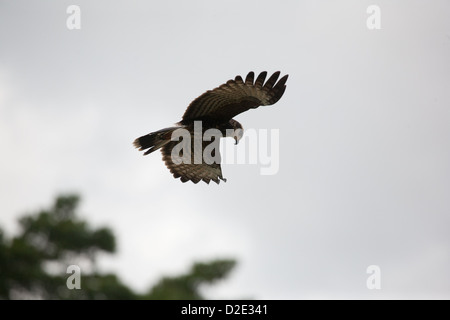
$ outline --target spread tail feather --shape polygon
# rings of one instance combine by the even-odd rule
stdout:
[[[141,151],[148,149],[144,154],[145,155],[152,153],[154,151],[159,149],[171,141],[172,132],[180,127],[169,127],[140,137],[134,140],[133,145]]]

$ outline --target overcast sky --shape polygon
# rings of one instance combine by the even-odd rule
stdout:
[[[76,192],[82,196],[81,214],[95,226],[110,226],[117,236],[118,254],[101,259],[102,270],[117,272],[124,282],[143,292],[161,276],[184,273],[193,261],[235,257],[239,264],[227,280],[206,291],[211,298],[303,299],[312,298],[450,298],[450,35],[450,1],[201,1],[0,1],[0,225],[10,234],[17,230],[16,217],[51,204],[57,193]],[[186,107],[194,98],[238,75],[263,71],[289,73],[286,93],[276,105],[249,111],[236,117],[248,130],[279,130],[279,171],[273,175],[261,175],[262,164],[225,164],[222,169],[226,184],[184,183],[172,178],[157,152],[145,157],[131,146],[134,138],[179,122]],[[81,30],[68,30],[66,7],[74,4],[81,8]],[[368,290],[366,268],[375,264],[381,269],[381,290]],[[367,24],[369,4],[380,7],[381,30],[369,30]],[[245,153],[245,145],[238,145],[235,151]]]

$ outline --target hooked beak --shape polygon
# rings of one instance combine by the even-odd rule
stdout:
[[[239,144],[238,143],[238,138],[236,137],[234,137],[235,141],[235,145]]]

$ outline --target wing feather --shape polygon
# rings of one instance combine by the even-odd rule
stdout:
[[[190,146],[184,145],[187,151],[186,158],[191,160],[179,163],[172,158],[172,151],[174,147],[183,142],[176,141],[172,141],[161,148],[161,152],[163,156],[163,160],[168,168],[175,178],[179,178],[183,182],[191,181],[196,184],[202,180],[208,184],[213,181],[219,184],[221,180],[226,181],[222,175],[220,154],[219,147],[219,139],[215,140],[211,142],[195,139],[193,133],[191,139],[194,143],[201,144],[202,156],[201,163],[195,164],[194,151],[194,145]],[[214,149],[217,154],[214,154],[216,161],[211,160],[214,158],[208,158],[204,153],[205,148],[211,143],[214,143]],[[183,157],[182,153],[179,157]]]
[[[262,105],[271,105],[277,102],[281,97],[285,91],[288,75],[286,75],[277,82],[281,72],[278,71],[271,75],[269,79],[265,82],[267,75],[267,71],[262,71],[255,80],[255,76],[254,72],[249,72],[244,81],[241,76],[236,76],[235,80],[229,80],[224,84],[212,90],[209,90],[190,103],[183,116],[182,122],[186,123],[196,120],[207,120],[215,122],[226,122],[235,116],[252,108],[256,108]]]
[[[261,89],[265,80],[266,76],[267,76],[267,72],[263,71],[265,72],[261,72],[258,76],[255,82],[254,86],[258,88],[259,89]]]
[[[254,72],[252,71],[251,73],[250,71],[246,77],[245,84],[249,86],[253,86],[254,76]]]

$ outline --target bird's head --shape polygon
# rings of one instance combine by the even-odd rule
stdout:
[[[243,136],[244,131],[242,125],[237,121],[233,119],[232,118],[229,122],[229,124],[232,130],[232,134],[227,136],[233,137],[235,140],[235,144],[237,145],[239,141]]]

